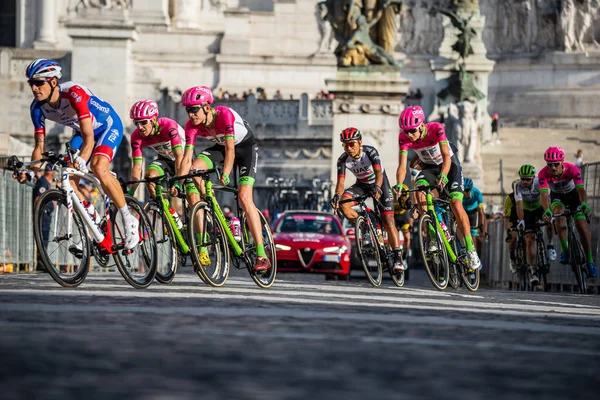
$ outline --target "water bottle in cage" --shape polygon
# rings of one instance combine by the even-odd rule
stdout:
[[[240,220],[236,217],[232,217],[230,221],[230,225],[229,226],[234,238],[236,241],[240,241],[242,237],[241,234],[241,225]]]
[[[96,210],[93,204],[85,200],[84,199],[83,204],[91,218],[93,219],[96,224],[99,224],[101,219]]]
[[[179,230],[183,228],[183,224],[178,214],[173,208],[169,208],[169,211],[175,221],[176,224]]]

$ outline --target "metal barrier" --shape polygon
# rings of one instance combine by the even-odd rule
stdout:
[[[32,188],[21,184],[12,178],[12,171],[0,171],[0,265],[5,272],[16,271],[20,268],[31,269],[35,261],[35,251],[33,231],[32,200]]]

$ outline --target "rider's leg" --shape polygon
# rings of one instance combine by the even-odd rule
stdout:
[[[526,256],[527,262],[530,267],[534,267],[535,265],[536,253],[536,245],[535,247],[536,241],[535,234],[533,233],[528,233],[525,235],[526,249]]]
[[[471,229],[468,216],[462,205],[462,199],[452,198],[450,202],[451,209],[456,219],[459,231],[461,232],[465,241],[465,246],[467,251],[474,251],[475,249],[471,234]]]
[[[194,184],[190,183],[186,184],[186,197],[188,201],[190,207],[196,204],[200,199],[200,194],[204,195],[205,191],[204,180],[199,177],[195,177],[192,179]],[[201,170],[205,170],[213,168],[213,164],[211,160],[206,156],[201,154],[193,161],[191,169]],[[187,190],[193,187],[197,190]]]
[[[557,230],[561,249],[561,257],[560,261],[564,264],[568,263],[568,259],[569,253],[567,235],[567,225],[565,217],[559,217],[555,219],[555,226]],[[551,208],[554,214],[559,214],[563,213],[565,209],[563,203],[552,203]]]
[[[129,212],[126,205],[124,194],[120,185],[116,177],[110,172],[109,167],[110,162],[109,159],[102,155],[93,155],[90,164],[91,170],[100,182],[104,191],[120,210],[123,210],[124,213],[126,208],[127,210],[127,215]]]
[[[382,213],[382,218],[385,230],[388,234],[388,239],[390,246],[393,250],[400,250],[400,245],[398,232],[395,225],[393,213],[389,214],[390,213]]]
[[[406,258],[406,254],[407,255],[411,245],[411,234],[409,229],[402,229],[402,232],[404,236],[404,243],[403,254]]]
[[[152,178],[160,176],[165,175],[165,173],[160,166],[158,166],[154,164],[150,164],[146,170],[145,177],[146,178]],[[150,194],[154,199],[156,192],[156,186],[154,183],[150,183],[149,185],[148,183],[148,189]]]
[[[357,216],[358,218],[358,213],[352,208],[354,204],[352,203],[354,202],[349,202],[341,204],[340,205],[340,210],[346,219],[348,219],[353,225],[356,221]],[[341,195],[340,201],[341,200],[346,200],[352,198],[352,194],[346,192]]]
[[[258,210],[255,205],[253,199],[253,185],[249,184],[243,184],[238,186],[238,199],[242,208],[245,212],[250,232],[257,247],[257,255],[263,257],[267,258],[264,248],[262,233],[261,222]]]

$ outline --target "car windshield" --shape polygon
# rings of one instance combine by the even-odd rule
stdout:
[[[340,234],[340,230],[338,225],[331,216],[323,215],[286,215],[276,228],[276,232],[287,233],[298,232],[305,233]]]

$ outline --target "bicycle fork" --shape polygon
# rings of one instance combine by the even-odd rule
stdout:
[[[442,240],[447,251],[448,258],[451,263],[456,263],[457,257],[445,234],[443,230],[434,208],[433,199],[433,195],[427,191],[426,198],[427,210],[431,218],[435,221],[436,229],[435,235],[438,235]],[[432,232],[428,232],[429,235]]]

